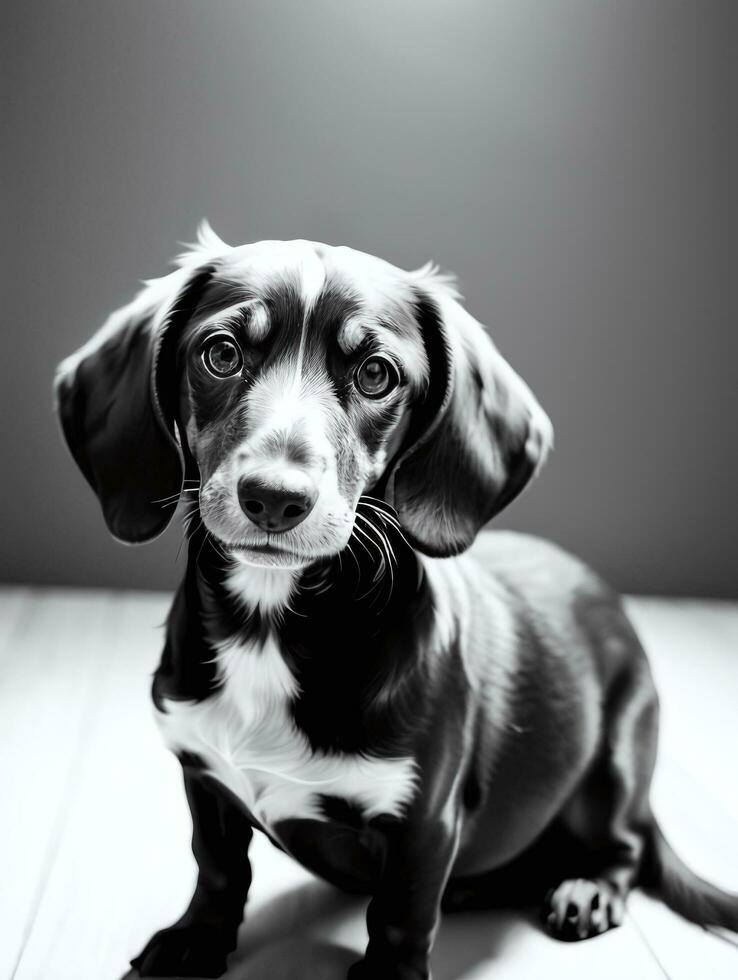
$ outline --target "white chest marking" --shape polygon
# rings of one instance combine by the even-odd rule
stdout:
[[[166,713],[157,711],[157,721],[169,749],[196,753],[203,761],[208,771],[228,788],[267,826],[286,818],[324,818],[318,803],[320,794],[342,797],[358,805],[368,819],[383,814],[400,815],[415,790],[415,764],[411,758],[384,759],[365,755],[314,751],[291,717],[288,704],[297,693],[297,685],[272,636],[262,648],[238,643],[222,646],[217,657],[223,687],[214,695],[201,703],[166,700]]]
[[[232,568],[226,579],[226,586],[229,592],[242,603],[247,612],[259,610],[262,614],[269,614],[288,606],[297,575],[293,570],[277,567],[271,568],[263,567],[257,568],[245,562],[238,555],[233,558]]]

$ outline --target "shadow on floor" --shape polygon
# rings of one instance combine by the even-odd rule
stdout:
[[[238,947],[229,958],[229,969],[222,980],[345,980],[348,967],[360,957],[365,938],[363,923],[366,900],[353,898],[321,882],[311,882],[278,896],[253,911],[240,931]],[[502,955],[506,946],[517,941],[519,934],[530,930],[535,917],[524,912],[495,910],[444,915],[434,947],[433,962],[433,980],[459,980],[481,963],[489,964]],[[121,980],[137,980],[138,974],[131,970]]]

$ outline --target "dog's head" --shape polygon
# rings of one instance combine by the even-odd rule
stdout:
[[[551,442],[551,424],[530,391],[497,351],[481,326],[462,308],[449,281],[429,267],[409,273],[361,252],[309,242],[262,242],[232,249],[205,226],[196,245],[170,276],[150,282],[130,305],[116,312],[88,344],[61,364],[56,385],[58,409],[65,436],[75,459],[98,496],[110,531],[125,543],[151,540],[165,528],[187,479],[198,492],[204,527],[227,549],[254,564],[299,567],[344,549],[352,533],[359,498],[368,492],[394,506],[409,542],[426,554],[446,556],[468,548],[481,526],[515,497],[537,471]]]

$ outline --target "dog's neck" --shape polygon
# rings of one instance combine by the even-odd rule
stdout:
[[[355,624],[374,633],[381,632],[409,602],[423,585],[422,567],[417,556],[397,527],[387,522],[374,530],[363,528],[356,529],[344,551],[333,557],[320,560],[301,570],[258,567],[247,563],[237,553],[226,554],[206,535],[204,541],[192,540],[189,555],[194,558],[200,590],[206,603],[214,601],[225,616],[226,623],[240,622],[242,628],[255,628],[289,632],[289,626],[318,617],[335,616],[339,610]]]
[[[350,625],[349,636],[359,630],[375,636],[386,630],[423,587],[422,565],[388,510],[386,519],[378,510],[373,523],[357,524],[346,548],[338,555],[320,560],[301,570],[254,566],[247,563],[237,552],[227,553],[201,528],[189,542],[188,575],[194,574],[203,610],[210,613],[211,642],[217,645],[229,639],[228,630],[253,637],[268,631],[295,639],[312,634],[317,627],[338,628],[344,623]]]
[[[299,588],[299,584],[304,574],[303,570],[274,567],[256,567],[244,561],[235,553],[232,557],[232,568],[224,573],[229,592],[243,605],[244,612],[255,613],[264,618],[281,616],[288,607],[294,591]]]

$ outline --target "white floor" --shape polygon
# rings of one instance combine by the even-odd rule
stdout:
[[[168,597],[157,594],[18,589],[0,592],[0,980],[116,980],[128,972],[127,963],[153,931],[177,917],[190,895],[195,867],[189,853],[189,823],[176,760],[161,747],[149,709],[148,687],[159,653]],[[738,886],[738,604],[634,599],[628,605],[651,657],[662,700],[662,741],[653,795],[655,810],[673,844],[696,870],[734,891]],[[738,978],[738,949],[683,921],[657,903],[636,892],[623,928],[586,943],[562,944],[547,937],[533,920],[514,912],[448,917],[439,932],[434,957],[434,980],[577,978],[671,978],[685,980]],[[340,980],[364,943],[363,904],[335,893],[259,838],[253,849],[255,881],[240,942],[227,977],[254,980]]]

